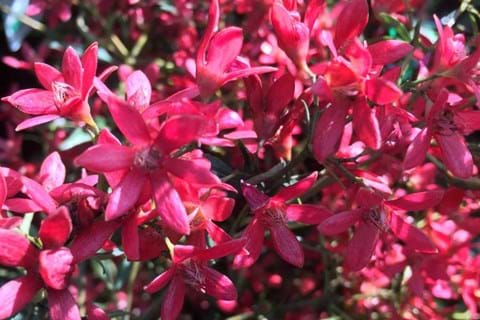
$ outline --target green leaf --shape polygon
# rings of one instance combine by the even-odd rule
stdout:
[[[394,34],[396,38],[397,34],[399,38],[405,41],[410,42],[411,40],[410,34],[406,27],[399,21],[386,13],[380,13],[380,18],[382,23],[393,29],[392,32],[390,29],[388,30],[390,35]]]

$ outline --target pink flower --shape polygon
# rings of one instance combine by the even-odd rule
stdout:
[[[243,237],[247,239],[245,250],[236,255],[234,262],[234,268],[245,268],[251,266],[260,256],[263,244],[265,230],[269,230],[271,235],[275,251],[279,254],[282,259],[297,267],[302,267],[304,262],[304,255],[300,244],[293,233],[288,229],[287,221],[295,221],[307,224],[318,224],[331,215],[330,212],[322,206],[305,204],[301,205],[295,204],[286,204],[287,201],[294,199],[309,190],[314,183],[317,177],[317,173],[315,172],[293,185],[283,188],[274,197],[269,197],[250,184],[244,183],[242,187],[243,194],[246,199],[249,206],[253,212],[254,217],[243,233]]]
[[[2,98],[2,100],[8,102],[21,111],[28,114],[36,116],[22,122],[17,126],[16,130],[21,130],[45,123],[56,119],[62,117],[85,123],[92,127],[96,127],[95,123],[90,113],[90,108],[88,104],[88,98],[93,89],[93,82],[97,68],[97,53],[98,47],[97,43],[92,43],[85,51],[84,55],[80,58],[71,46],[64,53],[61,72],[47,64],[41,63],[35,63],[35,72],[38,79],[44,89],[27,89],[18,91],[10,96]]]
[[[161,312],[161,318],[167,320],[176,319],[180,313],[183,306],[184,298],[187,293],[187,287],[199,292],[207,294],[217,299],[224,300],[233,300],[237,299],[237,292],[235,286],[229,278],[208,266],[208,260],[216,259],[233,254],[239,251],[245,243],[245,239],[240,239],[218,244],[217,246],[205,249],[187,245],[176,245],[171,247],[171,253],[173,265],[149,283],[144,289],[149,293],[153,293],[159,291],[169,283],[168,289],[164,295]]]
[[[427,253],[436,253],[438,250],[424,234],[404,220],[397,212],[399,210],[418,211],[430,208],[438,204],[443,196],[443,191],[439,190],[414,193],[395,199],[387,200],[370,189],[363,188],[358,191],[356,198],[358,205],[357,209],[342,212],[329,217],[319,225],[319,229],[322,234],[332,236],[343,232],[358,222],[355,232],[344,254],[346,267],[351,271],[358,271],[365,267],[370,261],[380,235],[391,230],[396,237],[405,242],[406,246],[418,252]]]

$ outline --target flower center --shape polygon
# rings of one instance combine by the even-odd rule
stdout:
[[[363,219],[370,222],[376,226],[380,231],[387,232],[389,229],[389,225],[387,221],[387,216],[383,209],[379,208],[373,208],[364,213]]]
[[[450,136],[454,134],[456,134],[454,133],[462,130],[462,129],[454,120],[454,114],[450,111],[447,110],[442,113],[436,121],[435,126],[435,132],[438,134],[445,136]]]
[[[77,97],[79,96],[75,88],[68,84],[61,82],[56,81],[52,82],[52,87],[54,102],[57,108],[59,109],[72,98]]]
[[[264,211],[263,213],[262,220],[265,225],[270,226],[281,225],[285,225],[287,222],[285,210],[283,206],[280,206],[276,204],[270,204]]]
[[[205,281],[205,277],[202,271],[202,266],[195,262],[190,260],[184,262],[181,270],[185,283],[193,288],[198,291],[204,293],[206,292],[205,287],[206,286]]]
[[[147,171],[153,171],[159,168],[160,164],[161,155],[160,152],[153,148],[147,148],[137,152],[135,155],[134,162],[134,166],[143,169]]]

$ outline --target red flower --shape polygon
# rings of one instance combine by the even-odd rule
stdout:
[[[450,93],[444,88],[438,95],[434,103],[431,107],[426,117],[426,127],[419,132],[408,148],[405,156],[404,165],[404,169],[410,169],[423,163],[427,152],[429,148],[432,137],[436,140],[442,153],[442,157],[446,167],[455,175],[461,178],[468,178],[472,176],[473,172],[473,160],[472,155],[467,146],[463,135],[480,129],[480,111],[457,111],[455,108],[447,106],[447,101]]]
[[[125,102],[112,95],[103,96],[118,127],[132,145],[128,146],[122,146],[113,138],[108,138],[108,143],[100,143],[88,149],[75,160],[76,164],[94,172],[107,173],[107,178],[112,182],[113,192],[110,197],[105,214],[107,220],[115,219],[126,214],[141,199],[148,200],[141,196],[143,192],[147,192],[154,198],[157,210],[166,225],[176,232],[183,234],[188,234],[190,230],[187,218],[187,213],[183,204],[169,177],[171,175],[195,184],[206,185],[214,185],[220,183],[219,179],[210,172],[209,162],[204,160],[201,156],[190,158],[186,155],[180,158],[173,157],[172,153],[182,146],[197,139],[203,128],[203,118],[198,116],[175,116],[166,120],[157,131],[148,128],[140,112]],[[110,173],[116,173],[108,177]]]
[[[247,239],[245,250],[236,255],[234,262],[234,268],[245,268],[250,266],[259,258],[262,249],[265,230],[268,229],[271,235],[275,251],[279,254],[282,259],[298,267],[302,267],[304,262],[304,255],[300,244],[293,233],[289,229],[287,225],[287,221],[295,221],[307,224],[318,224],[328,217],[330,213],[327,209],[321,206],[305,204],[301,205],[295,204],[286,204],[286,202],[296,198],[310,189],[317,177],[317,173],[315,172],[293,185],[283,188],[274,197],[269,197],[250,184],[244,183],[242,187],[243,194],[253,212],[254,217],[243,233],[243,237]]]
[[[270,67],[250,67],[244,63],[240,63],[236,60],[242,48],[243,40],[242,29],[235,27],[229,27],[215,33],[215,31],[218,27],[220,10],[218,0],[212,0],[210,6],[208,18],[208,24],[198,49],[196,59],[196,78],[198,87],[196,89],[202,97],[207,98],[211,96],[214,92],[228,82],[254,74],[260,74],[274,71],[277,69]],[[186,89],[190,91],[195,89]]]
[[[42,245],[41,250],[36,248],[27,238],[13,230],[0,229],[0,265],[11,267],[24,267],[27,271],[27,275],[8,282],[0,288],[0,319],[5,319],[12,316],[22,309],[35,295],[42,287],[46,289],[50,308],[50,316],[52,320],[75,319],[81,319],[79,310],[73,297],[68,289],[70,278],[76,264],[94,255],[116,228],[116,223],[110,223],[100,222],[95,224],[90,228],[85,229],[74,239],[69,247],[64,246],[71,234],[72,224],[68,210],[64,207],[60,207],[49,215],[41,224],[39,232],[39,239]]]
[[[207,266],[209,260],[216,259],[233,254],[239,251],[245,243],[245,239],[239,239],[221,243],[214,247],[205,249],[187,245],[176,245],[171,248],[171,253],[173,265],[169,269],[158,276],[145,287],[146,292],[153,293],[159,291],[170,282],[170,284],[163,298],[161,313],[161,318],[167,320],[176,319],[180,313],[183,306],[184,298],[186,293],[186,285],[194,290],[207,294],[217,299],[224,300],[233,300],[237,299],[237,292],[235,287],[230,278]]]
[[[22,122],[17,126],[16,130],[21,130],[51,121],[58,118],[63,117],[76,121],[83,122],[92,127],[97,127],[91,116],[88,102],[88,98],[93,88],[93,82],[97,68],[97,53],[98,47],[97,43],[93,43],[85,51],[84,55],[80,58],[71,46],[64,53],[61,72],[47,64],[41,63],[35,63],[35,72],[38,79],[44,89],[27,89],[18,91],[12,95],[1,99],[11,104],[21,111],[36,116]]]
[[[362,187],[358,192],[356,197],[359,208],[339,213],[328,218],[319,225],[319,229],[322,234],[329,235],[335,235],[344,232],[351,226],[358,222],[354,235],[350,241],[344,255],[346,267],[352,271],[357,271],[363,268],[369,263],[379,237],[382,232],[387,232],[391,230],[395,236],[405,242],[408,247],[418,252],[429,253],[436,253],[437,249],[425,235],[405,221],[396,211],[399,210],[418,211],[433,207],[439,203],[443,196],[443,191],[439,190],[414,193],[406,195],[400,198],[390,200],[386,200],[381,196],[373,191]]]

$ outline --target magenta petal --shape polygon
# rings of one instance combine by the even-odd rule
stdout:
[[[274,72],[278,70],[277,68],[272,67],[268,67],[264,66],[266,67],[254,67],[232,71],[227,74],[223,82],[224,84],[228,82],[253,75],[255,75]]]
[[[39,125],[40,125],[57,119],[61,117],[58,115],[45,115],[41,116],[38,116],[27,119],[18,124],[16,128],[15,127],[15,131],[19,131],[23,130]]]
[[[402,96],[402,92],[393,82],[380,78],[376,77],[366,81],[365,86],[366,94],[368,98],[376,103],[381,105],[388,104],[395,102]]]
[[[39,272],[45,284],[50,288],[57,290],[62,290],[67,288],[72,273],[74,269],[73,256],[70,250],[64,247],[50,250],[42,250],[39,255]]]
[[[293,221],[300,222],[306,224],[319,224],[328,218],[332,216],[332,214],[329,210],[324,207],[320,205],[304,204],[301,205],[297,204],[291,204],[293,205],[288,205],[286,211],[287,217],[289,221]]]
[[[269,227],[275,251],[279,254],[282,259],[291,264],[297,267],[302,267],[304,263],[304,255],[303,250],[299,242],[296,238],[294,234],[290,231],[286,225],[279,223]]]
[[[227,233],[221,228],[211,221],[207,221],[206,226],[206,230],[211,239],[217,244],[232,240],[231,236]]]
[[[132,214],[127,217],[124,221],[122,228],[122,243],[125,254],[129,261],[138,261],[140,258],[139,237],[136,218],[136,214]]]
[[[3,207],[5,210],[9,210],[13,212],[20,213],[26,213],[42,211],[44,209],[34,201],[30,199],[22,198],[11,198],[6,200]]]
[[[473,158],[471,153],[466,145],[464,137],[456,132],[452,132],[451,134],[447,135],[436,134],[435,138],[439,145],[442,152],[442,157],[447,169],[451,171],[455,176],[466,179],[471,177],[473,173]]]
[[[82,92],[82,97],[87,97],[89,93],[93,86],[93,83],[97,68],[98,44],[97,42],[94,42],[86,49],[81,59],[83,66]]]
[[[236,269],[243,268],[247,268],[254,264],[259,257],[263,246],[264,238],[264,227],[259,219],[254,218],[250,224],[246,228],[242,236],[243,238],[247,239],[247,243],[245,245],[245,249],[236,255],[234,259],[233,266]]]
[[[175,274],[176,270],[175,268],[170,268],[164,272],[159,275],[147,285],[144,288],[145,291],[149,293],[154,293],[162,289],[172,278]]]
[[[399,40],[385,40],[374,43],[368,46],[368,50],[372,56],[372,60],[373,64],[378,65],[384,65],[392,63],[404,57],[414,49],[413,46],[406,42]]]
[[[182,277],[176,275],[172,279],[168,288],[163,298],[162,306],[161,311],[161,320],[175,320],[179,315],[183,307],[185,295],[185,286],[184,281]]]
[[[156,143],[164,153],[168,153],[180,147],[197,139],[202,132],[202,130],[205,124],[205,118],[198,116],[174,116],[165,121],[160,129]]]
[[[220,258],[226,256],[238,253],[245,245],[248,240],[243,237],[239,239],[235,239],[225,242],[219,243],[215,246],[210,248],[204,249],[199,249],[195,248],[194,255],[197,259],[206,261]]]
[[[139,198],[145,182],[146,182],[146,177],[144,173],[137,169],[133,169],[127,173],[118,186],[116,186],[110,196],[108,204],[105,213],[105,220],[112,220],[124,215],[131,209],[134,207]]]
[[[286,73],[272,84],[267,94],[267,103],[266,112],[274,114],[278,116],[283,112],[285,108],[288,104],[294,97],[295,85],[295,78],[288,73]]]
[[[34,245],[24,236],[15,231],[6,229],[0,229],[0,265],[6,266],[17,267],[30,267],[36,263],[38,251]]]
[[[342,10],[339,14],[335,27],[335,32],[334,43],[337,48],[341,47],[345,42],[354,38],[361,34],[366,26],[368,22],[369,16],[369,8],[368,4],[366,0],[352,0],[345,5]]]
[[[208,215],[212,220],[217,221],[223,221],[227,219],[231,214],[233,210],[235,204],[235,200],[231,198],[227,198],[223,196],[209,196],[204,202],[201,206],[202,211]]]
[[[74,262],[79,263],[86,259],[91,257],[102,247],[105,242],[115,231],[119,225],[119,221],[98,221],[89,227],[84,229],[75,237],[70,246],[70,249],[74,257]]]
[[[48,294],[49,314],[51,320],[81,320],[80,312],[76,303],[73,297],[70,292],[66,289],[60,290],[48,289],[47,294]]]
[[[363,99],[357,99],[357,100],[353,107],[353,127],[360,140],[363,142],[369,147],[375,150],[379,149],[381,145],[382,139],[380,130],[380,126],[374,110],[368,106],[367,102]]]
[[[42,163],[40,170],[39,177],[40,182],[48,192],[59,186],[63,184],[66,174],[66,170],[58,152],[54,152],[47,156]]]
[[[34,63],[34,70],[37,77],[40,83],[45,89],[50,91],[52,88],[52,82],[57,81],[61,81],[62,79],[62,75],[58,70],[51,66],[47,64],[43,63]]]
[[[64,77],[65,82],[80,92],[82,87],[83,69],[80,59],[78,55],[72,47],[68,47],[64,54],[62,62],[62,73]]]
[[[154,199],[157,207],[157,210],[165,225],[174,231],[183,234],[188,234],[190,231],[186,210],[181,200],[179,195],[169,180],[165,172],[157,172],[151,176],[151,182],[154,195]]]
[[[440,203],[443,198],[444,194],[444,190],[434,190],[430,191],[427,191],[408,194],[402,197],[385,202],[385,205],[393,206],[402,209],[410,211],[418,211],[427,209],[432,208]]]
[[[207,294],[218,299],[225,300],[237,300],[237,291],[232,281],[225,275],[209,267],[202,268],[203,275],[205,276],[205,290]]]
[[[314,155],[317,161],[321,163],[326,160],[327,157],[336,152],[339,146],[341,136],[342,136],[345,124],[345,120],[348,110],[348,106],[346,101],[336,101],[339,103],[335,103],[328,108],[322,115],[317,122],[315,126],[315,130],[312,145]]]
[[[138,110],[140,111],[144,109],[149,106],[152,93],[152,88],[150,82],[146,76],[142,71],[136,71],[129,75],[126,81],[126,91],[127,101]]]
[[[163,161],[164,167],[168,172],[189,183],[203,185],[215,185],[221,182],[219,178],[213,174],[210,170],[210,165],[206,166],[204,161],[189,160],[185,159],[175,158],[168,158]]]
[[[402,219],[399,215],[392,211],[390,225],[392,231],[397,237],[405,242],[407,246],[417,251],[425,253],[437,253],[438,250],[433,244],[428,237],[415,227],[409,224]]]
[[[361,222],[355,230],[354,236],[352,238],[349,243],[345,253],[345,264],[349,271],[358,271],[367,266],[370,261],[377,242],[379,237],[379,229],[371,223],[365,222]]]
[[[420,165],[424,162],[428,149],[430,145],[431,135],[427,127],[421,131],[420,131],[412,142],[407,149],[405,156],[403,165],[405,170],[413,168]]]
[[[53,114],[58,112],[54,102],[53,94],[51,91],[39,89],[26,89],[24,90],[20,90],[16,92],[12,95],[2,99],[3,100],[11,104],[16,108],[22,112],[33,115],[38,115]]]
[[[323,221],[318,227],[319,231],[323,234],[329,236],[335,235],[346,231],[350,227],[354,224],[361,219],[364,209],[358,209],[350,211],[346,211],[335,214]]]
[[[115,96],[110,95],[104,96],[100,95],[107,104],[110,112],[115,122],[119,129],[131,143],[140,146],[148,144],[151,142],[150,134],[143,118],[139,111],[124,101]]]
[[[13,316],[32,300],[35,295],[42,287],[42,282],[37,278],[31,275],[30,275],[12,280],[4,284],[0,289],[0,319],[7,319]]]
[[[0,174],[0,209],[1,211],[7,197],[7,185],[5,179],[1,173]]]
[[[47,214],[49,214],[55,211],[57,207],[57,204],[43,187],[35,181],[26,177],[22,177],[22,181],[25,187],[25,193],[34,201],[45,210]]]
[[[206,57],[206,67],[213,73],[217,73],[222,74],[240,53],[243,43],[243,36],[241,28],[233,27],[228,27],[216,33],[211,39]]]
[[[39,237],[40,237],[44,246],[48,248],[57,247],[62,246],[68,239],[72,230],[72,223],[70,217],[69,211],[66,207],[62,206],[49,216],[41,222],[39,233]]]
[[[246,200],[249,206],[252,210],[256,210],[264,206],[271,199],[266,195],[260,191],[254,186],[248,183],[242,181],[241,185],[242,191],[242,193]]]
[[[302,179],[296,183],[290,186],[282,188],[276,195],[271,198],[283,202],[285,202],[297,198],[310,189],[313,185],[318,177],[318,173],[315,171],[308,176]]]
[[[90,147],[75,159],[75,164],[78,166],[84,167],[89,170],[100,173],[109,172],[129,168],[133,163],[135,155],[135,151],[131,148],[125,146],[110,144],[97,144],[97,145]]]

